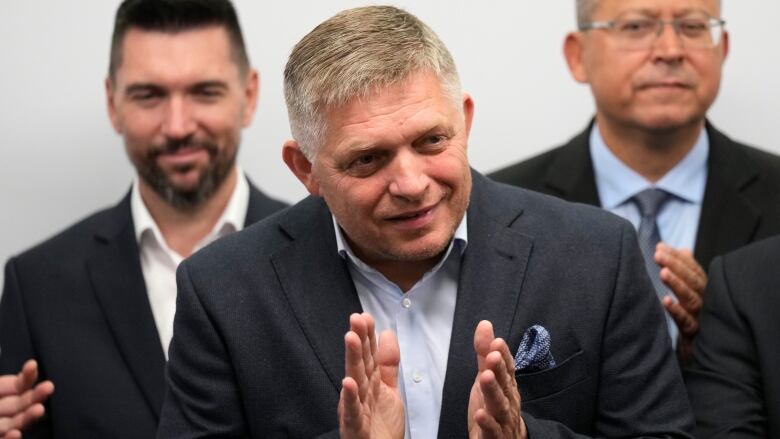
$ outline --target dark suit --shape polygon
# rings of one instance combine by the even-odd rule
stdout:
[[[733,141],[711,125],[707,124],[710,147],[708,162],[708,175],[695,244],[694,256],[703,267],[708,267],[713,257],[736,249],[754,241],[780,233],[780,157]],[[590,126],[565,145],[495,172],[488,176],[495,180],[557,196],[567,200],[600,206],[589,145]]]
[[[525,419],[532,437],[574,437],[574,433],[609,436],[689,437],[683,432],[693,424],[677,365],[664,332],[662,312],[642,264],[635,233],[628,223],[596,208],[569,204],[553,198],[495,183],[475,173],[468,215],[468,243],[462,261],[442,401],[439,438],[466,438],[468,396],[477,372],[472,336],[479,320],[491,319],[498,334],[516,351],[526,328],[541,323],[552,335],[551,349],[558,367],[537,373],[518,375]],[[158,438],[224,437],[291,438],[336,437],[338,397],[344,372],[344,338],[350,314],[362,308],[346,263],[338,254],[331,215],[322,199],[311,197],[259,224],[204,248],[180,266],[177,275],[179,290],[168,374],[168,386]]]
[[[149,438],[155,435],[164,394],[165,380],[164,376],[165,358],[146,291],[132,219],[129,193],[117,206],[94,214],[47,241],[11,259],[5,267],[5,283],[0,310],[0,373],[17,373],[26,359],[38,359],[42,378],[53,380],[56,389],[47,406],[48,416],[27,433],[24,437],[91,438]],[[285,206],[251,187],[246,224],[252,223]]]
[[[710,270],[710,279],[701,316],[701,331],[694,343],[693,363],[686,373],[686,383],[697,420],[698,438],[780,438],[780,317],[780,235],[754,244],[714,260]]]

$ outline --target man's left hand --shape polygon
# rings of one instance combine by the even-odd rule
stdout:
[[[692,351],[692,342],[699,329],[699,314],[702,307],[704,292],[707,282],[707,274],[694,258],[692,252],[687,249],[676,249],[664,243],[659,243],[656,249],[655,260],[661,267],[660,276],[662,281],[668,286],[678,299],[677,302],[670,297],[664,297],[662,304],[675,321],[679,329],[679,334],[677,346],[678,354],[683,364],[687,363],[690,359]]]
[[[478,373],[471,391],[468,410],[468,426],[470,438],[504,438],[527,439],[526,427],[521,415],[521,400],[514,374],[514,360],[505,341],[495,337],[491,322],[481,321],[476,328],[474,342],[478,364]]]

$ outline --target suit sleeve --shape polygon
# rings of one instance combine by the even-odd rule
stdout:
[[[0,374],[17,374],[28,359],[37,357],[34,350],[27,319],[27,314],[19,278],[17,274],[15,259],[11,259],[5,266],[5,281],[0,302]],[[25,439],[52,438],[50,417],[51,409],[50,404],[45,402],[46,415],[23,432]],[[46,379],[45,366],[39,359],[39,375],[41,381]]]
[[[613,292],[605,325],[601,354],[598,406],[581,410],[596,410],[596,421],[592,435],[597,437],[650,438],[689,438],[693,425],[693,419],[678,365],[672,349],[661,306],[647,276],[634,229],[624,221]],[[577,435],[560,423],[533,418],[524,414],[530,439],[587,437]]]
[[[169,351],[169,360],[166,376],[168,384],[157,437],[166,439],[219,437],[224,438],[241,438],[249,436],[237,384],[230,362],[229,355],[223,343],[219,331],[210,318],[199,297],[185,261],[177,270],[177,308],[174,321],[174,334]]]
[[[5,266],[5,282],[2,295],[0,299],[0,374],[17,374],[26,360],[34,357],[31,339],[27,323],[27,318],[13,258]]]
[[[749,324],[740,315],[732,299],[732,293],[740,294],[730,288],[726,267],[726,259],[716,257],[710,269],[710,278],[700,319],[701,329],[694,343],[693,363],[686,371],[686,381],[697,424],[697,437],[708,438],[767,438],[767,410],[763,402],[761,377],[758,368],[758,357]]]

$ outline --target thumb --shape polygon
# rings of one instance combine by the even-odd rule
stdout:
[[[379,366],[381,380],[390,388],[397,389],[397,384],[400,359],[400,350],[396,336],[392,331],[384,330],[380,335],[377,358]]]

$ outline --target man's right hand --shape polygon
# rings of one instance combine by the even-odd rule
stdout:
[[[345,369],[346,375],[343,380],[338,409],[340,436],[344,439],[394,439],[403,438],[405,429],[404,409],[398,386],[398,375],[400,360],[400,349],[395,335],[390,331],[384,331],[380,336],[379,346],[377,348],[374,320],[368,313],[350,315],[350,330],[345,336]]]
[[[54,385],[50,380],[35,385],[38,378],[38,368],[35,360],[28,360],[17,375],[8,375],[0,376],[0,439],[22,439],[22,430],[43,416],[45,411],[42,403],[54,392]]]

